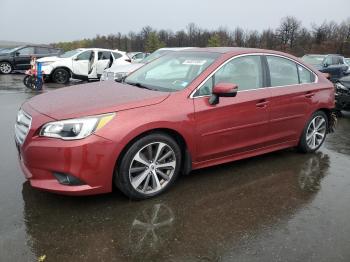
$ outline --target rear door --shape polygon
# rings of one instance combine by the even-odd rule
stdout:
[[[26,70],[30,68],[30,65],[31,57],[34,56],[35,52],[34,47],[24,47],[24,48],[17,50],[15,54],[14,59],[15,68],[21,70]]]
[[[216,158],[218,159],[244,152],[253,151],[266,146],[266,137],[268,129],[268,119],[270,90],[264,87],[265,80],[264,67],[260,55],[248,55],[235,58],[228,62],[223,66],[200,87],[193,96],[195,109],[196,129],[197,155],[196,162],[200,162]],[[210,105],[208,101],[214,85],[221,82],[238,84],[238,92],[236,97],[221,97],[218,105]]]
[[[271,92],[270,107],[270,119],[268,139],[273,144],[282,144],[287,142],[299,140],[300,135],[306,121],[306,118],[312,109],[312,99],[317,91],[312,83],[315,81],[315,75],[303,66],[285,57],[269,55],[267,55],[266,60],[270,75],[270,88]]]
[[[100,77],[105,69],[109,67],[113,62],[113,56],[112,56],[110,51],[98,51],[98,58],[96,66],[97,73],[97,77]]]

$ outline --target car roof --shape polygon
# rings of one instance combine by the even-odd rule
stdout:
[[[233,47],[232,47],[207,47],[203,48],[191,48],[183,51],[195,51],[208,52],[224,54],[238,55],[243,54],[256,53],[260,53],[273,54],[285,56],[292,56],[292,55],[285,53],[277,51],[271,50],[262,49],[254,48]]]

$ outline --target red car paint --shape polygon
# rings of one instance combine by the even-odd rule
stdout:
[[[334,88],[321,72],[311,69],[318,77],[317,83],[276,88],[263,88],[246,92],[238,92],[237,96],[220,98],[220,104],[210,105],[207,97],[190,98],[193,91],[214,71],[225,61],[238,55],[259,53],[280,55],[294,60],[308,68],[303,62],[290,55],[278,52],[258,49],[224,48],[197,49],[203,52],[218,52],[222,55],[184,90],[170,93],[143,89],[133,86],[108,81],[65,88],[37,96],[22,105],[22,109],[32,117],[31,128],[20,150],[20,161],[23,171],[33,187],[48,191],[70,195],[84,195],[111,192],[113,176],[117,161],[125,147],[139,135],[158,129],[177,134],[183,138],[191,158],[192,170],[257,155],[297,145],[304,126],[312,113],[320,109],[327,110],[334,108]],[[51,121],[82,117],[116,111],[116,116],[104,127],[88,137],[80,140],[67,141],[39,136],[39,131],[44,124]],[[73,186],[61,185],[51,173],[55,171],[71,174],[84,181],[85,185]]]

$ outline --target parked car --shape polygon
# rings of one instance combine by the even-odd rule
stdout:
[[[50,56],[55,56],[61,54],[62,50],[58,48],[54,48],[47,46],[29,45],[25,45],[27,46],[22,46],[11,49],[6,51],[7,52],[0,53],[0,73],[7,74],[11,73],[14,70],[26,70],[30,68],[30,61],[32,56],[36,56],[38,58]]]
[[[126,61],[129,59],[125,52],[114,50],[95,48],[81,48],[69,51],[59,56],[53,57],[48,57],[37,60],[37,62],[41,62],[43,74],[46,79],[50,79],[54,82],[64,84],[68,82],[70,78],[84,80],[95,79],[99,79],[104,70],[112,65],[112,63],[120,65],[125,64],[129,64],[131,63]]]
[[[24,103],[18,113],[15,128],[15,139],[23,172],[33,187],[52,192],[70,195],[86,195],[110,192],[114,184],[131,199],[143,199],[155,196],[167,190],[181,173],[187,174],[192,170],[224,163],[291,147],[297,147],[304,152],[313,152],[320,148],[333,125],[332,111],[334,107],[334,86],[323,74],[309,67],[293,56],[280,52],[255,49],[233,48],[199,48],[169,53],[133,72],[121,83],[110,81],[75,86],[36,96]],[[183,75],[172,78],[168,71],[183,71]]]
[[[324,73],[328,73],[330,76],[330,80],[334,82],[335,82],[340,78],[345,75],[349,67],[345,62],[344,57],[337,55],[330,54],[328,55],[306,55],[302,57],[302,60],[306,63],[315,67],[319,71]]]
[[[154,60],[167,53],[177,51],[185,50],[191,48],[189,47],[174,47],[172,48],[161,48],[157,50],[142,60],[138,63],[134,63],[126,65],[113,64],[112,66],[104,71],[100,80],[103,81],[112,80],[117,81],[121,81],[128,75],[143,66],[143,65],[148,63]]]
[[[349,111],[350,109],[350,76],[345,76],[341,78],[335,83],[336,91],[335,97],[336,101],[336,108],[339,112],[341,110],[345,110]]]
[[[139,52],[129,52],[131,53],[127,53],[128,57],[129,57],[131,62],[134,63],[138,63],[140,62],[149,55],[149,53]]]

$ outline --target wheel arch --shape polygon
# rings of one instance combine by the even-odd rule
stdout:
[[[174,139],[178,144],[180,147],[182,154],[182,162],[180,170],[182,170],[180,172],[186,175],[190,173],[192,169],[192,158],[185,139],[179,132],[173,129],[169,128],[154,128],[156,129],[151,129],[143,132],[139,134],[129,141],[124,147],[121,151],[118,157],[115,165],[114,170],[115,172],[123,156],[126,152],[131,146],[134,142],[141,138],[151,134],[158,133],[167,135]]]
[[[327,131],[327,133],[331,133],[332,131],[332,129],[335,124],[334,111],[328,108],[320,108],[316,111],[314,112],[320,111],[326,114],[328,122]]]
[[[59,66],[55,68],[54,68],[51,73],[51,76],[53,76],[56,70],[60,69],[64,69],[68,71],[70,75],[71,78],[72,76],[72,71],[69,67],[65,66]]]

